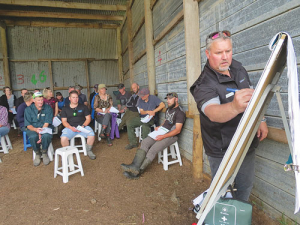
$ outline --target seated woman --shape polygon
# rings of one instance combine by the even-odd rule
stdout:
[[[13,110],[14,107],[15,109],[16,96],[12,94],[11,88],[7,86],[6,85],[3,89],[4,94],[1,97],[2,106],[6,107],[8,111],[8,121],[11,123],[14,117]]]
[[[8,111],[6,107],[3,105],[7,104],[3,102],[3,99],[0,99],[0,139],[3,135],[4,136],[9,133],[10,129],[10,125],[8,121]]]
[[[112,143],[110,138],[111,122],[111,118],[110,109],[113,104],[112,99],[112,98],[109,94],[105,94],[107,89],[105,84],[100,84],[98,85],[98,89],[99,95],[95,95],[94,103],[93,107],[95,111],[95,118],[98,123],[102,124],[102,127],[100,135],[101,138],[107,138],[107,140],[108,146],[112,146]]]
[[[64,99],[61,93],[62,92],[56,92],[56,98],[58,105],[58,113],[60,114],[61,111],[64,106],[65,102],[65,97]]]
[[[54,117],[57,116],[58,112],[58,104],[57,100],[53,97],[53,93],[51,89],[49,88],[51,87],[48,87],[43,90],[44,104],[49,105],[53,110],[53,115]]]

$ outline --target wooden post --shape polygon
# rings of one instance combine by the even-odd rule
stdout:
[[[145,23],[146,41],[146,45],[147,63],[148,81],[148,85],[150,92],[150,94],[154,95],[155,94],[156,84],[155,62],[154,48],[153,43],[153,29],[152,12],[150,7],[151,1],[152,0],[144,0],[145,14]]]
[[[198,114],[197,106],[192,95],[189,90],[191,86],[199,76],[201,72],[200,42],[199,31],[199,15],[198,2],[193,0],[183,0],[184,23],[185,31],[186,60],[186,71],[187,83],[188,91],[187,89],[188,101],[188,107],[189,115],[194,115],[193,143],[193,176],[195,180],[203,178],[203,144],[201,135],[200,124],[200,117]]]
[[[132,84],[134,80],[133,67],[133,51],[132,34],[132,13],[130,4],[128,4],[127,9],[127,26],[128,38],[128,45],[129,63],[130,81],[131,85]]]
[[[119,82],[122,83],[123,83],[123,74],[122,70],[123,70],[122,66],[123,66],[122,58],[122,54],[121,39],[121,31],[120,27],[118,28],[117,29],[117,49],[118,61],[119,77]]]
[[[5,86],[9,86],[11,88],[10,74],[9,69],[8,51],[7,41],[6,30],[6,25],[3,23],[0,24],[1,41],[2,45],[3,63],[3,70],[4,74]]]
[[[52,70],[52,63],[50,59],[48,62],[49,73],[50,79],[50,87],[53,92],[54,90],[53,75]]]
[[[90,90],[89,75],[88,64],[88,60],[85,60],[85,64],[86,76],[87,92],[87,93],[88,105],[90,101]]]

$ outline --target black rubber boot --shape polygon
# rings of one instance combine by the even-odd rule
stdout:
[[[145,158],[146,154],[146,152],[144,150],[140,149],[138,149],[133,160],[131,164],[121,164],[121,167],[124,171],[133,173],[134,174],[138,174],[141,166]]]
[[[123,171],[123,175],[127,178],[130,179],[135,180],[139,179],[140,175],[138,174],[136,175],[130,172],[125,171],[124,173]]]
[[[140,168],[138,173],[134,173],[126,171],[124,172],[123,173],[124,176],[129,179],[135,180],[139,179],[140,176],[151,163],[152,161],[147,158],[145,158]]]
[[[107,137],[107,143],[109,147],[113,145],[110,137],[108,135]]]
[[[150,160],[146,157],[143,162],[141,166],[140,167],[139,174],[142,174],[145,170],[151,163],[153,161]]]

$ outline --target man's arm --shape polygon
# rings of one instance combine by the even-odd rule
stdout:
[[[268,131],[267,123],[264,121],[262,121],[259,126],[257,133],[257,136],[259,139],[261,141],[267,137]]]
[[[161,102],[157,108],[156,108],[152,111],[145,111],[142,109],[140,109],[140,114],[144,115],[147,114],[151,116],[155,116],[155,112],[156,113],[162,110],[165,106],[164,102]]]
[[[180,133],[182,129],[183,125],[182,123],[176,123],[175,128],[175,129],[163,135],[158,135],[155,140],[158,141],[162,140],[169,137],[172,137]]]
[[[62,123],[64,127],[68,128],[74,132],[79,132],[76,128],[72,126],[67,122],[67,118],[61,118]]]
[[[91,121],[91,117],[92,116],[89,115],[85,116],[86,119],[84,123],[83,124],[84,127],[89,125]]]
[[[235,93],[233,101],[229,103],[223,104],[211,104],[205,107],[204,112],[207,117],[213,122],[224,123],[232,119],[242,112],[244,112],[251,98],[254,91],[254,89],[250,89],[246,88],[248,89],[243,89],[236,92]]]

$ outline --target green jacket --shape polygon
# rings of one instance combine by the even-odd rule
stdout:
[[[53,118],[53,112],[52,108],[48,105],[43,105],[40,113],[38,113],[38,111],[35,105],[36,104],[33,104],[31,105],[25,109],[24,118],[24,124],[26,128],[29,125],[31,125],[36,128],[41,128],[46,123],[52,124]]]

